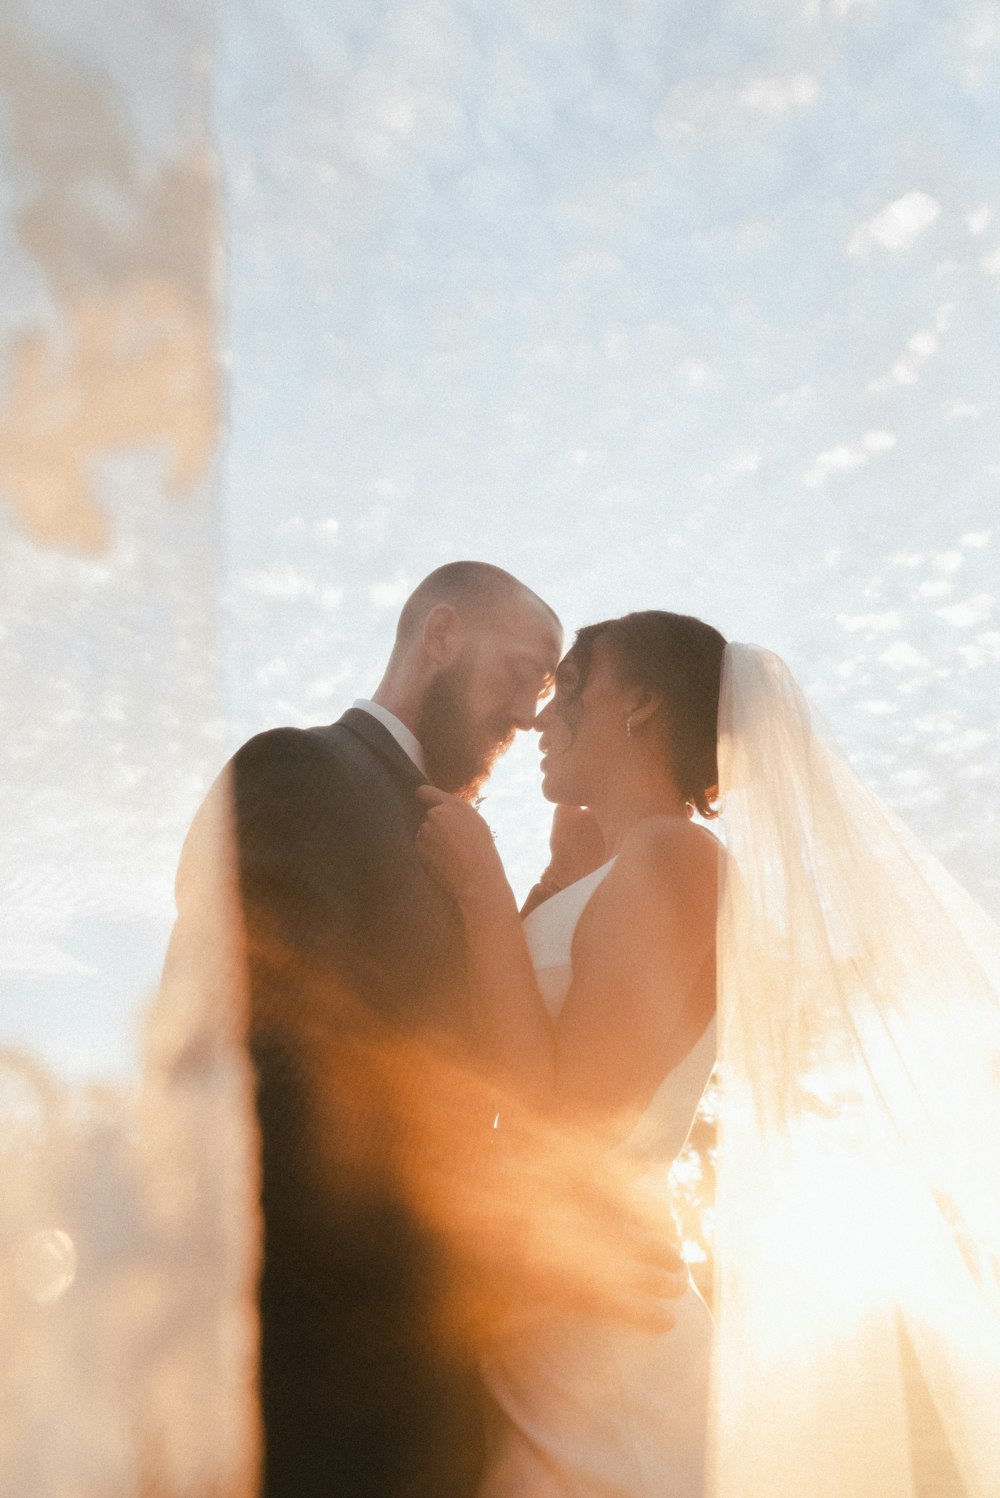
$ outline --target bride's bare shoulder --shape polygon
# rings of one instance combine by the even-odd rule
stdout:
[[[577,931],[582,941],[632,941],[641,929],[658,942],[665,933],[664,917],[676,936],[679,929],[700,940],[701,927],[714,928],[720,855],[724,852],[717,838],[706,829],[683,818],[658,816],[645,819],[628,832],[610,873],[588,905]]]
[[[653,816],[644,819],[631,829],[622,845],[615,868],[625,877],[658,887],[675,883],[681,874],[687,883],[692,878],[715,878],[722,850],[719,840],[706,828],[685,818],[666,816]]]

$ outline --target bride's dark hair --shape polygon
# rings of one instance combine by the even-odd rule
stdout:
[[[705,819],[719,814],[712,802],[717,793],[718,771],[716,750],[719,699],[725,638],[719,631],[695,617],[649,609],[587,626],[578,631],[571,651],[581,689],[587,678],[595,642],[603,640],[611,651],[623,683],[640,686],[663,697],[665,710],[650,721],[650,728],[660,731],[668,763],[679,790]]]

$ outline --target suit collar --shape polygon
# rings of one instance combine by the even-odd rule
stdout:
[[[392,769],[394,773],[416,787],[428,783],[427,778],[414,763],[385,726],[363,710],[352,707],[346,711],[338,721],[360,739]]]
[[[422,772],[426,775],[426,767],[421,746],[415,734],[399,717],[382,705],[372,700],[362,698],[353,701],[353,707],[367,713],[389,731],[403,750]]]

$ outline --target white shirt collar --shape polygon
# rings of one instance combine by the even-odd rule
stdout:
[[[384,707],[368,699],[358,699],[353,702],[353,707],[366,713],[384,726],[422,774],[426,775],[427,771],[422,749],[419,741],[409,728],[392,713]]]

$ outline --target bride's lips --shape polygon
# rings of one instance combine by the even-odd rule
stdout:
[[[540,773],[545,776],[547,772],[554,767],[554,762],[559,758],[559,751],[555,749],[550,748],[542,751],[539,764]]]

